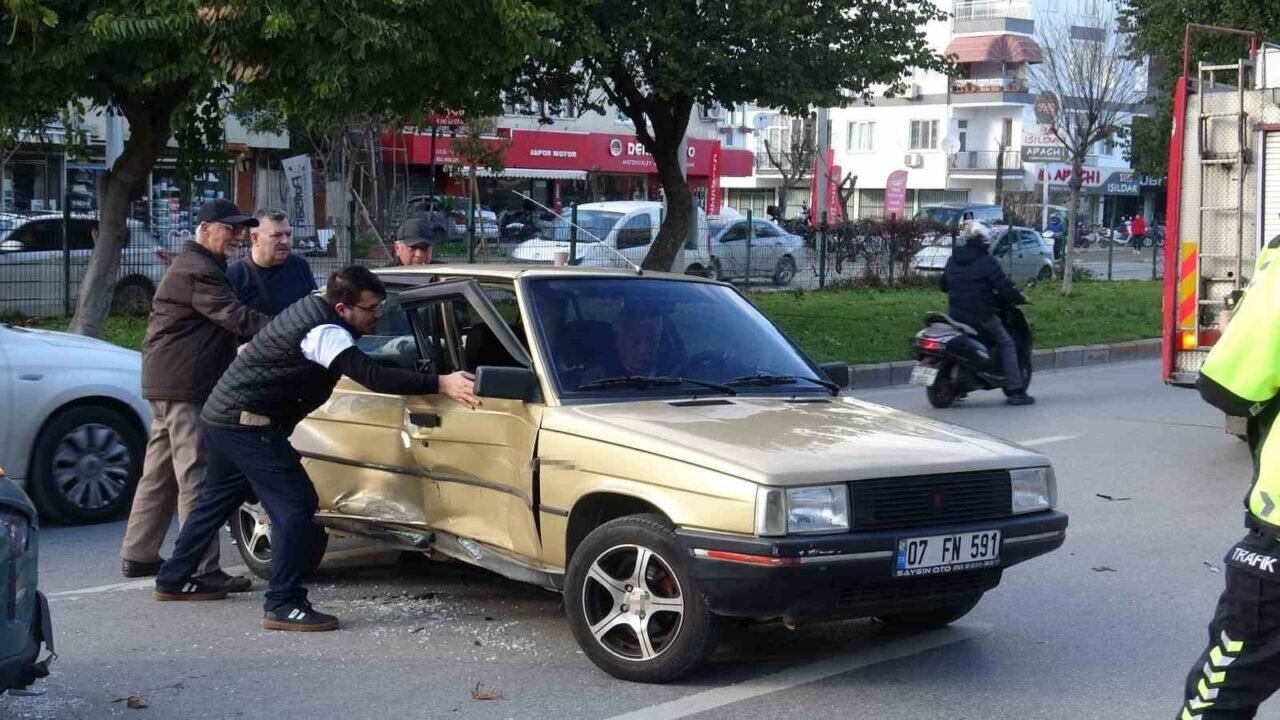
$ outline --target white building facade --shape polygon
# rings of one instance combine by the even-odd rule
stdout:
[[[1024,135],[1040,130],[1033,107],[1039,88],[1034,87],[1034,66],[1042,61],[1046,50],[1040,46],[1036,27],[1042,22],[1068,23],[1080,43],[1098,35],[1102,17],[1114,17],[1114,11],[1099,10],[1091,0],[957,0],[941,8],[950,14],[947,20],[931,23],[925,30],[930,44],[939,52],[956,58],[957,77],[922,71],[909,78],[910,89],[905,97],[875,99],[869,104],[831,110],[831,143],[838,166],[857,177],[857,190],[848,209],[852,217],[876,217],[882,213],[886,181],[895,170],[907,170],[906,215],[911,215],[923,206],[943,202],[995,203],[999,175],[1007,207],[1010,193],[1034,197],[1033,203],[1041,202],[1041,177],[1049,173],[1050,204],[1064,205],[1070,165],[1023,162],[1022,151]],[[1086,161],[1083,218],[1101,223],[1138,212],[1154,215],[1156,182],[1133,176],[1121,140],[1100,141]]]

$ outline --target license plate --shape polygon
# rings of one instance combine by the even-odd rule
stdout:
[[[939,574],[990,567],[998,565],[1001,536],[1000,530],[987,531],[936,536],[899,539],[898,544],[895,572],[895,576],[913,576]]]
[[[912,371],[910,378],[910,383],[918,385],[931,386],[935,383],[938,373],[938,368],[921,365],[917,365]]]

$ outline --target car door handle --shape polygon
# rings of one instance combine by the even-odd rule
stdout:
[[[409,422],[413,425],[420,428],[435,428],[440,426],[441,422],[440,416],[436,413],[414,412],[410,412],[409,417]]]

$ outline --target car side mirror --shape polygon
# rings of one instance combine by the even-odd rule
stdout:
[[[539,400],[539,392],[535,374],[532,370],[524,367],[480,366],[475,371],[475,393],[478,397],[535,402]]]
[[[819,365],[819,369],[826,375],[828,379],[842,388],[848,388],[850,385],[850,369],[848,364],[843,362],[832,362]]]
[[[18,240],[7,240],[0,243],[0,253],[10,253],[25,251],[25,244]]]

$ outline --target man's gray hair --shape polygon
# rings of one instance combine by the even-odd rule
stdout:
[[[288,215],[285,211],[272,208],[260,208],[255,212],[254,217],[260,221],[269,220],[277,222],[288,220]]]

